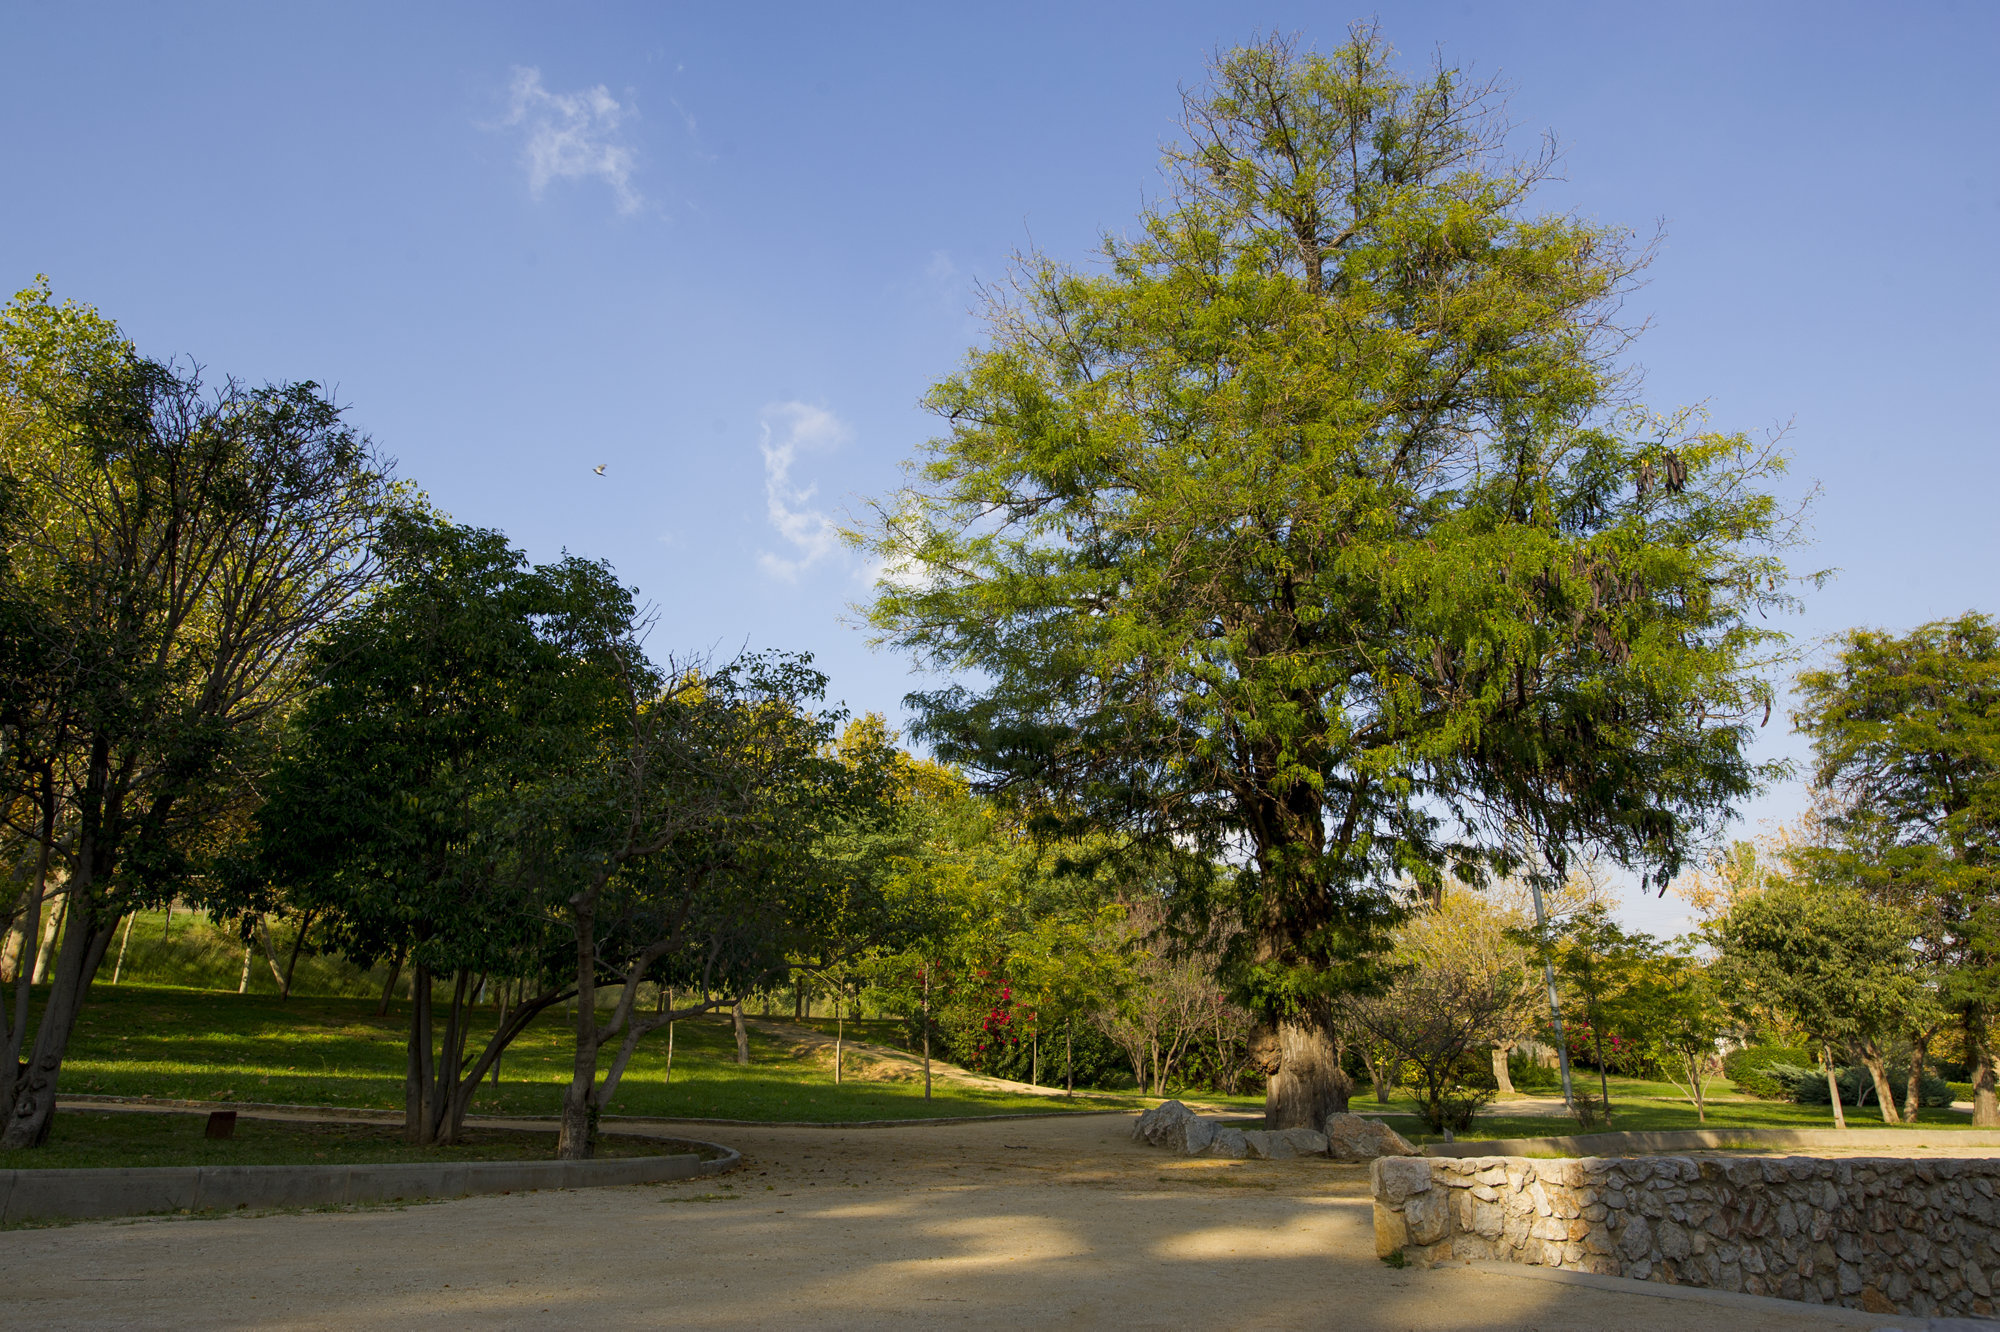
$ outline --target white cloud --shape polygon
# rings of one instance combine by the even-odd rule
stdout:
[[[523,133],[523,159],[532,195],[539,199],[550,181],[600,179],[611,187],[622,213],[637,212],[645,202],[631,183],[637,155],[619,134],[622,123],[637,116],[634,105],[617,101],[603,85],[571,93],[553,93],[543,87],[540,69],[515,67],[509,93],[509,110],[501,126],[517,128]]]
[[[769,575],[795,582],[800,573],[834,552],[840,540],[834,520],[812,505],[817,486],[797,487],[792,480],[792,470],[801,452],[832,449],[851,436],[845,424],[824,408],[801,402],[783,402],[766,407],[760,415],[761,449],[764,463],[767,514],[773,527],[798,553],[790,558],[767,552],[760,553],[759,564]]]

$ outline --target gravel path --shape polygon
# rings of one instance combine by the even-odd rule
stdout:
[[[401,1209],[110,1223],[0,1233],[0,1284],[21,1327],[292,1328],[524,1327],[857,1328],[930,1324],[960,1327],[1586,1329],[1650,1332],[1723,1322],[1748,1332],[1826,1327],[1826,1320],[1597,1290],[1470,1269],[1388,1270],[1374,1256],[1365,1170],[1324,1161],[1238,1162],[1177,1159],[1130,1143],[1128,1114],[998,1123],[865,1129],[730,1128],[724,1136],[746,1156],[734,1175],[682,1184],[477,1198]],[[635,1131],[688,1132],[662,1122],[624,1125]]]

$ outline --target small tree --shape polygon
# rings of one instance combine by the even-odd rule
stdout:
[[[1628,1034],[1668,1080],[1684,1090],[1701,1123],[1706,1123],[1706,1083],[1720,1068],[1718,1048],[1731,1023],[1710,968],[1684,944],[1666,950],[1647,950],[1632,963],[1627,983],[1611,1007],[1619,1030]]]
[[[1898,1122],[1894,1093],[1888,1082],[1880,1045],[1883,1035],[1897,1029],[1905,1012],[1923,1001],[1913,925],[1905,915],[1850,888],[1792,879],[1775,881],[1765,892],[1739,900],[1715,928],[1730,981],[1746,999],[1756,998],[1783,1014],[1820,1048],[1837,1125],[1845,1126],[1833,1051],[1852,1048],[1860,1055],[1875,1083],[1884,1122]]]

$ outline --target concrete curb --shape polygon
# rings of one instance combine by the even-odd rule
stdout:
[[[91,1094],[59,1095],[58,1107],[176,1111],[235,1110],[248,1113],[273,1112],[313,1116],[317,1119],[400,1124],[405,1116],[401,1110],[232,1101],[227,1102],[124,1097]],[[600,1124],[631,1123],[661,1123],[754,1128],[821,1128],[832,1129],[943,1126],[1016,1120],[1139,1113],[1129,1108],[1019,1112],[986,1115],[854,1121],[777,1121],[610,1114],[600,1116]],[[555,1124],[555,1116],[475,1113],[468,1115],[468,1124],[483,1122],[520,1122],[524,1124]]]
[[[696,1153],[603,1160],[361,1164],[337,1166],[285,1165],[0,1170],[0,1225],[33,1220],[101,1218],[155,1213],[337,1205],[532,1191],[660,1183],[722,1173],[741,1163],[737,1150],[706,1142],[693,1144],[722,1154],[708,1161]]]
[[[1543,1154],[1583,1157],[1670,1153],[1701,1150],[1902,1146],[1928,1148],[1963,1147],[2000,1148],[2000,1131],[1945,1128],[1927,1132],[1926,1127],[1832,1130],[1734,1129],[1663,1131],[1617,1131],[1580,1135],[1464,1141],[1428,1144],[1423,1154],[1433,1157],[1525,1156]]]

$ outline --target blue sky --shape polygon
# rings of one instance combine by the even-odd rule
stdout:
[[[1276,27],[1330,47],[1359,11],[1304,4],[726,5],[26,5],[0,7],[0,279],[11,291],[39,273],[119,320],[147,352],[189,354],[221,374],[326,381],[405,472],[459,520],[502,528],[539,559],[568,550],[609,560],[660,607],[660,650],[809,649],[848,705],[896,714],[912,680],[900,660],[869,651],[848,607],[865,592],[857,558],[828,541],[828,522],[896,484],[897,466],[932,429],[917,400],[976,341],[975,282],[1000,279],[1023,246],[1080,262],[1155,189],[1158,150],[1207,52]],[[1823,486],[1802,564],[1841,571],[1789,628],[1807,642],[1855,623],[1900,628],[1969,608],[1993,609],[1996,349],[2000,7],[1987,4],[1406,4],[1376,11],[1387,36],[1416,61],[1431,53],[1509,81],[1522,134],[1556,133],[1566,165],[1545,203],[1666,237],[1633,312],[1654,322],[1633,353],[1656,407],[1705,403],[1719,426],[1760,431],[1789,423],[1798,487]],[[1751,824],[1797,809],[1797,789],[1778,788],[1747,812]],[[1766,752],[1796,752],[1776,720]]]

